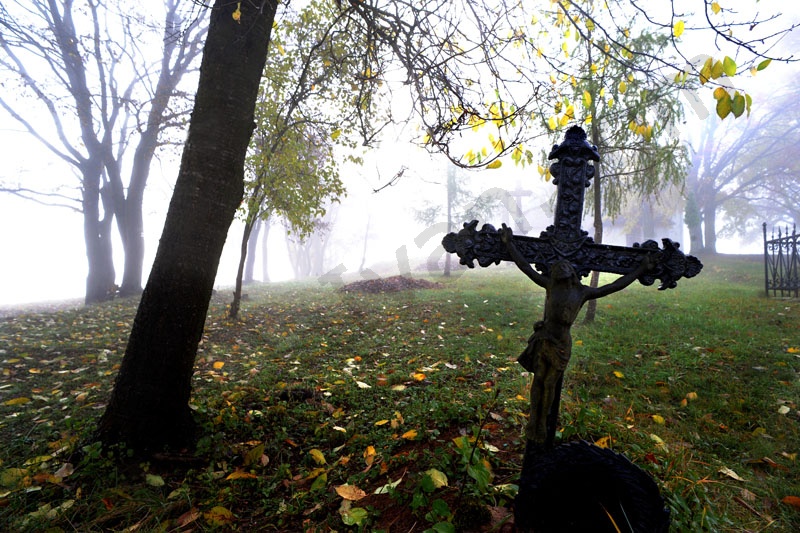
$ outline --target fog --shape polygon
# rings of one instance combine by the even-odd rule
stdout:
[[[413,144],[412,124],[388,132],[377,150],[364,153],[365,164],[343,166],[341,176],[349,194],[330,209],[332,226],[325,236],[327,243],[324,269],[348,281],[367,275],[387,276],[412,270],[444,256],[439,244],[444,233],[442,226],[426,226],[415,220],[415,211],[424,207],[427,200],[445,203],[447,162],[443,156],[430,154]],[[0,305],[83,298],[87,268],[81,214],[62,207],[49,206],[0,192]],[[19,184],[40,190],[65,184],[74,188],[79,182],[70,167],[54,158],[41,144],[16,126],[6,114],[0,123],[0,181],[10,185]],[[521,199],[521,208],[532,229],[529,234],[536,235],[548,225],[551,215],[549,205],[555,188],[537,173],[536,166],[521,168],[506,160],[500,169],[464,171],[460,178],[475,196],[494,187],[512,192],[519,187],[532,192]],[[162,153],[152,166],[145,199],[145,279],[156,250],[178,166],[180,151],[177,147],[172,152]],[[282,226],[276,223],[270,230],[268,260],[270,281],[281,281],[293,278]],[[239,219],[231,227],[216,279],[216,286],[223,291],[234,284],[242,230]],[[675,134],[688,139],[709,114],[710,89],[705,91],[700,102],[691,94],[683,94],[688,118]],[[717,243],[717,252],[757,254],[764,250],[759,234],[745,238],[720,238]],[[657,240],[665,236],[680,241],[688,252],[688,240],[680,211],[674,214],[674,225],[648,237]],[[754,108],[760,106],[759,91],[766,97],[771,82],[786,72],[773,68],[753,82]],[[606,220],[604,243],[627,244],[621,226]],[[114,247],[118,284],[122,274],[122,247],[117,237]],[[504,222],[513,224],[510,212],[498,210],[490,222],[497,226]],[[256,279],[261,279],[260,253],[254,270]],[[80,191],[66,189],[60,192],[78,198]],[[359,272],[367,239],[364,266],[369,272]],[[591,233],[591,222],[585,217],[583,227]],[[530,146],[535,153],[550,146]],[[389,184],[400,170],[403,176]]]
[[[346,165],[341,175],[349,193],[329,209],[333,227],[323,236],[327,241],[324,271],[343,275],[344,282],[374,275],[386,276],[424,268],[429,261],[444,258],[440,244],[444,228],[427,226],[415,221],[415,211],[423,208],[427,201],[445,204],[447,163],[444,157],[429,154],[406,139],[399,138],[384,142],[379,150],[367,153],[363,166]],[[84,293],[86,266],[81,214],[64,208],[43,205],[3,193],[0,197],[0,251],[0,305],[68,299],[81,299]],[[508,163],[497,170],[462,171],[459,178],[476,195],[495,187],[511,192],[520,187],[532,193],[520,199],[523,213],[532,230],[528,233],[535,236],[548,225],[551,217],[550,203],[555,187],[543,179],[534,168],[520,168]],[[177,174],[177,153],[154,164],[145,202],[146,272],[153,260],[166,213],[172,184]],[[15,169],[23,179],[47,180],[71,171],[48,161],[48,154],[30,138],[5,129],[0,134],[3,149],[0,153],[6,169]],[[293,278],[282,225],[276,224],[270,229],[268,259],[270,281],[281,281]],[[234,284],[243,224],[237,219],[231,226],[216,280],[217,289],[225,290]],[[718,242],[718,251],[728,253],[760,253],[763,243],[727,239]],[[625,245],[625,236],[607,220],[605,242]],[[687,243],[677,213],[676,226],[650,238],[668,237]],[[490,222],[498,227],[503,221],[513,226],[513,218],[507,209],[499,209]],[[121,277],[122,253],[118,239],[114,245],[118,281]],[[258,252],[254,272],[256,281],[261,279],[261,256]],[[365,236],[367,241],[364,273],[359,272]],[[591,232],[591,221],[587,216],[582,225]],[[390,180],[402,170],[402,176],[390,185]]]

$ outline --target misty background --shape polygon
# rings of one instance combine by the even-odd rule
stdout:
[[[267,241],[268,280],[275,282],[301,278],[343,279],[347,281],[376,276],[388,276],[411,271],[428,272],[434,263],[443,264],[444,253],[439,244],[445,232],[448,172],[455,172],[460,189],[473,198],[493,198],[495,205],[480,222],[511,225],[518,234],[538,235],[551,222],[554,185],[537,172],[537,165],[517,166],[507,157],[499,169],[454,169],[444,156],[429,153],[420,146],[421,133],[415,123],[402,123],[383,131],[379,148],[360,152],[364,164],[344,163],[340,174],[347,191],[340,203],[329,204],[319,232],[298,245],[279,221],[273,222]],[[58,200],[41,197],[36,201],[0,193],[0,305],[83,298],[87,269],[82,213],[56,205]],[[4,112],[0,111],[0,183],[30,187],[78,197],[74,169],[54,156]],[[158,243],[181,157],[180,141],[159,150],[152,165],[144,200],[145,280]],[[684,219],[685,195],[675,190],[661,197],[655,235],[636,235],[641,226],[625,213],[613,220],[605,219],[604,243],[629,245],[633,240],[669,238],[681,242],[683,250],[691,252]],[[723,121],[716,130],[736,132],[774,111],[774,104],[785,114],[794,114],[793,123],[800,122],[800,109],[775,101],[776,88],[791,88],[797,78],[795,66],[776,64],[747,83],[754,100],[753,117]],[[788,217],[776,217],[754,209],[745,222],[728,220],[724,211],[717,212],[717,253],[762,254],[761,224],[791,223]],[[681,96],[687,118],[671,133],[687,143],[695,142],[707,121],[716,121],[710,90]],[[230,229],[216,279],[217,289],[226,290],[234,284],[243,224],[238,218]],[[324,259],[310,271],[298,272],[290,259],[290,247],[317,247]],[[562,139],[563,133],[548,136],[543,130],[538,145],[529,147],[535,152],[548,152],[553,141]],[[114,255],[118,279],[122,273],[122,246],[114,231]],[[259,244],[254,271],[254,280],[264,280],[263,256]],[[508,197],[517,202],[528,227],[522,229],[514,220],[516,207],[508,205]],[[197,79],[189,75],[183,84],[191,96]],[[591,233],[591,215],[587,210],[582,227]],[[185,136],[185,129],[170,133],[176,140]],[[25,97],[8,95],[18,106]],[[455,220],[455,231],[468,220]],[[408,105],[399,98],[392,106]],[[627,213],[635,213],[639,207],[632,205]]]

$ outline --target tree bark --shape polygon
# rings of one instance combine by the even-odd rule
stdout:
[[[167,448],[182,448],[193,444],[194,424],[189,406],[192,376],[197,347],[201,338],[218,265],[228,229],[243,195],[244,158],[253,128],[254,107],[277,4],[268,0],[241,3],[215,0],[201,66],[199,84],[180,170],[153,266],[140,302],[124,357],[106,409],[98,425],[95,438],[106,445],[123,442],[141,454]]]

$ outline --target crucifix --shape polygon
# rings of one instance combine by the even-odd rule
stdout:
[[[458,254],[461,263],[473,269],[475,260],[482,268],[505,261],[513,261],[532,281],[546,289],[545,310],[542,320],[534,324],[534,332],[519,359],[520,364],[534,375],[531,391],[531,416],[526,429],[526,449],[523,470],[537,456],[552,448],[557,424],[563,375],[571,354],[571,327],[585,301],[602,297],[623,289],[637,280],[644,285],[652,285],[658,278],[660,290],[674,288],[681,277],[689,278],[698,274],[703,266],[697,258],[683,254],[679,244],[668,239],[662,239],[663,249],[653,239],[631,247],[597,244],[581,227],[585,191],[596,171],[590,161],[600,161],[597,148],[588,143],[583,129],[574,126],[567,131],[563,142],[554,146],[549,155],[550,160],[557,159],[550,168],[557,191],[554,223],[537,237],[517,236],[504,223],[499,230],[486,223],[477,230],[478,221],[467,222],[458,233],[448,233],[441,242],[447,252]],[[595,288],[584,285],[579,280],[593,270],[622,275],[609,284]]]

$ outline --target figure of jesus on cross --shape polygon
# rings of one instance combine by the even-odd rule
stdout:
[[[626,288],[654,265],[651,255],[644,255],[638,267],[610,283],[596,288],[582,284],[579,277],[570,263],[565,260],[558,261],[551,267],[549,277],[534,270],[514,244],[512,230],[503,224],[500,234],[501,241],[506,245],[509,254],[521,271],[546,291],[544,317],[534,324],[534,332],[529,339],[527,346],[518,359],[522,367],[535,375],[531,390],[531,414],[526,430],[526,438],[538,447],[552,448],[558,418],[559,402],[564,373],[570,359],[572,342],[570,330],[582,307],[588,300],[600,298]]]

